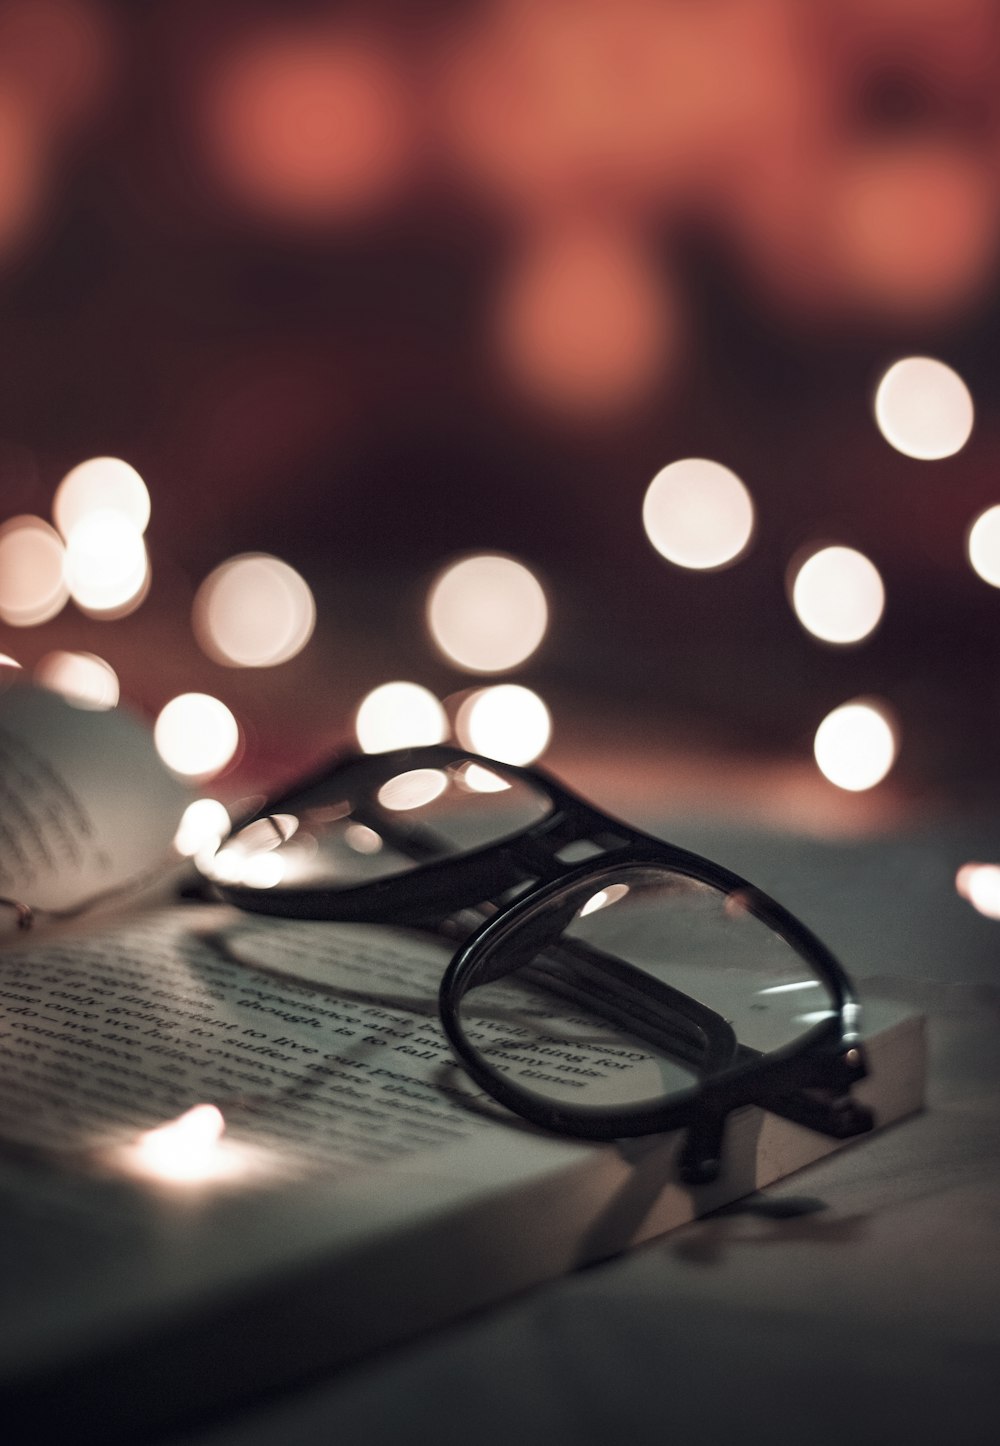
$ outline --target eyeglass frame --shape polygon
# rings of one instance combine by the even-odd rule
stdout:
[[[441,743],[377,753],[340,755],[240,822],[230,838],[254,822],[301,808],[305,798],[343,773],[364,776],[374,799],[379,783],[411,770],[470,763],[517,780],[546,799],[550,809],[538,819],[488,843],[376,879],[339,888],[257,888],[210,879],[212,890],[223,900],[249,912],[289,918],[435,928],[484,907],[489,914],[460,945],[443,974],[438,995],[439,1018],[450,1045],[471,1078],[501,1105],[541,1128],[576,1137],[604,1141],[683,1129],[688,1133],[679,1161],[681,1177],[690,1182],[708,1181],[718,1173],[724,1124],[731,1111],[752,1104],[839,1139],[872,1129],[873,1114],[849,1094],[852,1085],[867,1075],[867,1063],[857,1026],[859,1007],[853,984],[843,966],[810,929],[774,899],[732,871],[682,847],[657,838],[596,808],[542,769],[508,764]],[[644,868],[664,869],[707,884],[731,898],[794,949],[828,987],[832,1012],[792,1043],[707,1077],[691,1088],[657,1101],[624,1107],[561,1105],[511,1080],[488,1063],[463,1029],[459,1006],[486,963],[531,914],[594,875],[606,884],[608,870]],[[600,850],[581,863],[566,863],[558,857],[569,845],[587,843]],[[641,973],[619,960],[627,974]]]

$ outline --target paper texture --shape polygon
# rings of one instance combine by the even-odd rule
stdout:
[[[148,729],[122,709],[99,711],[73,705],[55,693],[16,682],[0,693],[0,895],[44,910],[67,910],[90,897],[118,887],[164,861],[190,794],[161,764]]]
[[[0,951],[0,1183],[10,1222],[0,1242],[0,1388],[35,1411],[71,1402],[77,1440],[111,1441],[149,1416],[235,1398],[249,1390],[342,1362],[649,1237],[759,1187],[837,1148],[836,1143],[750,1108],[731,1117],[721,1180],[693,1191],[677,1183],[672,1135],[604,1147],[567,1141],[527,1127],[478,1094],[450,1058],[433,1003],[448,947],[413,933],[352,925],[299,924],[252,918],[217,906],[180,906],[99,929],[56,931],[31,948]],[[863,1089],[884,1123],[920,1106],[923,1072],[920,1022],[876,1006],[868,1008],[874,1076]],[[230,1126],[204,1176],[178,1180],[149,1169],[139,1147],[145,1133],[199,1101],[220,1105]],[[164,1373],[186,1385],[178,1398],[148,1385]],[[111,1402],[101,1384],[109,1376],[129,1387]],[[241,1345],[235,1357],[218,1346],[231,1332]]]

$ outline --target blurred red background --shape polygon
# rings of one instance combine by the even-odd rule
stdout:
[[[112,664],[124,698],[152,719],[174,694],[200,689],[227,702],[245,740],[220,789],[287,776],[350,734],[360,698],[387,679],[414,679],[444,698],[476,682],[432,644],[423,611],[439,570],[466,552],[508,552],[533,570],[549,596],[549,630],[538,652],[504,676],[537,689],[553,713],[551,764],[603,796],[731,808],[831,827],[889,820],[920,806],[990,800],[1000,775],[997,592],[969,567],[965,540],[974,517],[1000,501],[997,332],[1000,213],[1000,11],[988,0],[424,0],[329,4],[8,0],[0,6],[0,515],[49,517],[59,479],[90,456],[125,458],[149,487],[152,583],[141,607],[112,621],[69,606],[35,626],[0,625],[0,648],[29,670],[54,649],[89,650]],[[317,628],[301,653],[275,667],[236,669],[207,657],[190,624],[195,591],[215,565],[246,551],[276,554],[305,577],[316,599]],[[757,511],[753,543],[731,568],[695,573],[661,558],[643,531],[642,498],[660,468],[685,457],[713,458],[743,479]],[[973,436],[954,456],[919,461],[890,447],[872,415],[875,388],[888,366],[910,354],[941,358],[965,380],[976,406]],[[846,649],[817,641],[795,617],[785,583],[791,559],[822,541],[855,547],[876,563],[886,588],[885,616],[870,637]],[[881,697],[897,719],[900,757],[888,779],[864,797],[838,791],[814,766],[812,736],[830,708],[866,694]]]

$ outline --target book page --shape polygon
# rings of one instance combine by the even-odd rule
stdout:
[[[454,1059],[437,1018],[436,991],[454,946],[414,931],[354,924],[300,923],[245,916],[220,906],[181,906],[136,918],[115,930],[54,936],[33,949],[0,953],[0,1140],[67,1159],[109,1161],[140,1134],[203,1102],[215,1103],[227,1121],[227,1142],[252,1148],[256,1164],[301,1171],[377,1164],[410,1152],[453,1145],[478,1129],[508,1128],[515,1121],[474,1087]],[[548,1046],[546,1067],[556,1068],[563,1052],[576,1077],[587,1063],[580,1089],[614,1076],[623,1063],[606,1044],[589,1051],[575,1039]]]
[[[159,761],[149,729],[122,709],[96,711],[72,704],[57,694],[18,682],[0,691],[0,896],[42,910],[69,910],[91,897],[116,888],[164,862],[190,793]],[[0,909],[0,930],[16,928],[16,914]]]
[[[164,1412],[224,1402],[341,1363],[646,1239],[751,1191],[841,1145],[751,1108],[734,1112],[727,1132],[726,1169],[716,1182],[691,1189],[675,1177],[676,1134],[600,1146],[536,1130],[483,1096],[454,1061],[437,1018],[435,994],[452,946],[418,933],[374,926],[302,923],[244,915],[222,906],[180,904],[162,911],[42,933],[32,946],[0,949],[0,1181],[7,1225],[0,1241],[0,1386],[27,1401],[28,1419],[58,1415],[45,1439],[58,1439],[68,1418],[82,1441],[133,1440]],[[920,1021],[891,1019],[869,1044],[880,1123],[918,1107],[923,1083]],[[222,1137],[165,1145],[201,1108],[225,1118]],[[589,1056],[601,1092],[610,1056],[601,1047]],[[564,1059],[573,1071],[586,1056],[575,1034]],[[545,1056],[553,1070],[564,1060],[558,1039]],[[175,1397],[161,1388],[169,1379],[183,1383]]]

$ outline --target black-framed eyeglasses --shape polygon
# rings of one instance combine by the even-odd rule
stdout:
[[[223,899],[245,910],[300,919],[365,922],[428,928],[461,941],[440,983],[440,1021],[456,1055],[476,1084],[502,1105],[539,1127],[602,1141],[685,1128],[679,1167],[688,1183],[709,1180],[718,1172],[725,1120],[734,1109],[754,1104],[830,1136],[845,1137],[871,1129],[872,1115],[849,1092],[866,1071],[855,992],[844,969],[812,932],[779,904],[729,870],[614,819],[579,798],[542,770],[502,764],[444,744],[343,758],[286,792],[233,832],[203,870]]]

